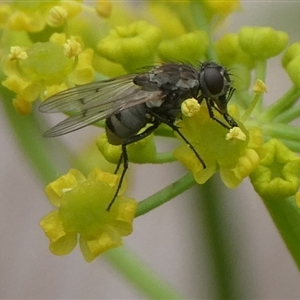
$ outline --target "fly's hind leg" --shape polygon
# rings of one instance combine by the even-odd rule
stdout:
[[[122,152],[119,160],[117,166],[115,173],[115,175],[118,171],[123,160],[123,168],[117,188],[115,193],[112,199],[107,208],[107,211],[110,211],[111,208],[116,199],[122,185],[126,172],[128,168],[128,159],[127,146],[138,141],[143,139],[148,136],[160,125],[160,121],[156,120],[155,120],[153,125],[149,127],[145,130],[139,134],[136,135],[124,141],[121,146],[122,150]]]

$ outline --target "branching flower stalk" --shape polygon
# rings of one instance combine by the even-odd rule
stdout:
[[[225,66],[234,78],[233,86],[236,90],[227,108],[239,126],[229,131],[210,118],[205,104],[200,105],[193,99],[188,99],[182,107],[182,117],[176,124],[207,164],[206,170],[188,146],[183,143],[174,152],[158,153],[153,135],[127,147],[130,163],[164,163],[178,160],[188,169],[188,173],[171,185],[139,202],[127,195],[125,184],[121,189],[110,213],[105,209],[115,190],[120,176],[112,174],[110,170],[101,171],[96,163],[92,172],[84,174],[73,167],[68,173],[49,183],[46,188],[46,194],[55,209],[43,218],[40,224],[50,241],[50,251],[58,256],[70,253],[79,241],[84,258],[90,262],[108,249],[122,246],[122,237],[132,233],[134,218],[149,212],[196,184],[203,184],[217,172],[227,188],[236,188],[245,178],[249,177],[254,189],[263,200],[271,215],[296,263],[300,268],[299,232],[300,216],[299,199],[300,141],[299,126],[291,123],[300,116],[300,107],[297,103],[300,96],[300,42],[288,46],[288,34],[269,27],[242,27],[237,34],[229,33],[215,41],[214,36],[225,19],[239,9],[239,1],[224,2],[220,1],[148,1],[138,14],[121,2],[97,1],[93,7],[77,1],[36,2],[26,5],[16,0],[13,4],[0,4],[0,55],[2,63],[1,95],[6,107],[13,106],[16,114],[28,115],[33,114],[33,107],[60,91],[96,80],[122,75],[159,62],[181,61],[199,67],[199,62],[213,60]],[[264,93],[273,86],[266,87],[267,69],[267,59],[282,54],[282,66],[291,79],[291,88],[267,107],[264,102]],[[104,134],[97,139],[96,144],[102,156],[111,163],[118,163],[122,147],[110,145]],[[47,174],[44,169],[48,166],[33,160],[37,153],[44,153],[46,162],[52,161],[44,146],[34,146],[26,152],[46,182],[56,173]],[[172,131],[163,126],[154,134],[176,138]],[[29,126],[32,134],[41,134],[40,123],[36,123],[38,130]],[[14,124],[13,115],[9,115]],[[217,118],[223,118],[216,113]]]

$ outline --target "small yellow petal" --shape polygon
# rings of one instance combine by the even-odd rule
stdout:
[[[88,263],[89,262],[90,262],[105,251],[106,251],[112,248],[119,247],[122,245],[122,241],[121,237],[117,233],[112,230],[108,230],[110,231],[105,231],[101,233],[101,235],[94,239],[85,239],[85,238],[81,236],[80,239],[80,247],[84,257]]]
[[[58,211],[53,211],[48,214],[40,220],[40,225],[51,242],[49,247],[50,251],[56,255],[64,255],[69,253],[73,250],[77,243],[76,233],[66,233],[62,224],[59,217]]]
[[[58,206],[60,205],[61,199],[64,193],[68,191],[73,189],[75,187],[80,183],[84,182],[86,179],[84,175],[82,173],[75,169],[71,169],[67,174],[62,176],[56,180],[48,184],[45,189],[45,192],[47,196],[53,205]]]

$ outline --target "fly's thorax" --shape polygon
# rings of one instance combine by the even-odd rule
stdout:
[[[134,84],[141,86],[142,90],[153,91],[160,90],[166,93],[173,91],[179,91],[183,90],[192,94],[197,94],[199,90],[199,83],[198,72],[196,69],[189,65],[177,63],[166,63],[159,66],[154,67],[148,72],[137,75],[133,80]]]
[[[149,120],[147,114],[147,108],[145,104],[141,104],[122,110],[120,113],[113,115],[106,119],[106,130],[107,138],[110,144],[115,145],[120,145],[125,141],[131,138],[135,135],[144,127],[145,127]]]

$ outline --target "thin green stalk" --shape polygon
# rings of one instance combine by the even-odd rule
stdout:
[[[279,115],[274,118],[274,122],[279,123],[287,123],[291,122],[296,119],[300,117],[300,105],[292,107],[291,108],[283,112]]]
[[[300,145],[299,141],[295,141],[295,142],[290,140],[282,139],[280,139],[282,143],[283,142],[291,151],[298,153],[300,153]]]
[[[300,141],[300,136],[299,131],[300,133],[300,129],[298,126],[294,126],[285,124],[274,124],[270,123],[272,124],[264,124],[262,128],[264,133],[269,136],[274,137],[280,139],[287,139],[293,141]]]
[[[267,108],[261,113],[260,118],[266,122],[267,121],[271,121],[283,112],[287,110],[294,105],[297,100],[299,99],[300,95],[300,88],[295,86],[293,86],[275,102]]]
[[[156,154],[155,158],[151,161],[151,163],[156,164],[167,163],[175,161],[176,159],[174,158],[173,151],[168,151],[166,152],[160,152],[156,153]]]
[[[201,212],[204,216],[204,221],[206,232],[208,237],[208,250],[211,256],[215,287],[215,295],[216,299],[243,299],[240,294],[242,290],[239,286],[233,272],[234,256],[232,252],[230,234],[227,229],[226,218],[226,213],[222,209],[222,204],[221,202],[224,198],[221,187],[216,186],[219,184],[212,178],[202,186],[200,195],[201,199]]]
[[[259,61],[258,61],[255,68],[256,74],[256,79],[262,80],[264,83],[266,79],[267,64],[267,60],[261,60]],[[257,98],[259,99],[259,100],[255,108],[261,113],[263,105],[262,96],[261,96]]]
[[[136,257],[136,255],[123,246],[123,247],[118,249],[114,249],[106,253],[105,257],[113,267],[115,267],[123,276],[149,299],[183,299],[173,288],[152,270]]]
[[[22,152],[28,159],[34,168],[37,173],[38,177],[44,182],[49,182],[55,179],[57,174],[57,170],[54,161],[50,158],[49,154],[49,150],[46,144],[42,142],[42,131],[40,130],[36,116],[33,114],[26,116],[22,116],[17,113],[14,108],[11,101],[8,99],[11,99],[11,94],[3,89],[1,89],[2,105],[5,111],[5,115],[6,115],[16,138],[21,147],[20,148]]]
[[[205,15],[205,10],[203,6],[203,1],[191,1],[190,3],[191,15],[196,26],[198,28],[206,32],[209,39],[209,47],[206,54],[207,55],[207,59],[213,61],[218,61],[217,56],[213,46],[214,44],[212,38],[211,29],[210,25],[207,21],[207,19]]]
[[[300,271],[300,253],[299,249],[300,241],[300,210],[295,201],[295,197],[291,197],[286,199],[263,199],[264,203],[266,206],[270,214],[286,245],[294,259]]]
[[[167,202],[176,196],[182,193],[191,187],[195,184],[194,176],[190,173],[188,173],[182,177],[178,180],[167,186],[158,192],[145,199],[138,204],[138,208],[136,213],[136,217],[138,217],[150,211]]]
[[[256,107],[259,102],[261,102],[262,96],[263,95],[256,94],[250,103],[248,107],[245,111],[241,117],[241,119],[239,119],[243,122],[246,122],[249,117],[252,113],[253,111]]]

